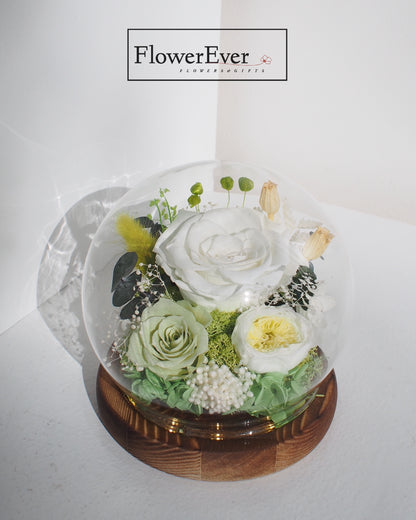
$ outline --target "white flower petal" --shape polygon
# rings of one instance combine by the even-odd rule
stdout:
[[[284,225],[273,226],[263,213],[247,208],[222,208],[206,211],[205,213],[179,212],[178,217],[159,238],[155,246],[156,261],[179,287],[183,296],[196,303],[212,308],[217,307],[222,310],[229,310],[237,308],[245,304],[247,291],[259,295],[264,293],[266,289],[274,289],[279,283],[286,267],[294,254],[289,239],[289,233],[282,231]]]
[[[263,306],[251,309],[241,314],[237,320],[232,336],[232,341],[240,355],[243,362],[249,369],[259,373],[274,372],[286,373],[291,369],[298,365],[307,355],[310,349],[316,346],[314,329],[310,322],[304,317],[297,313],[287,306],[273,307]],[[268,316],[276,318],[283,318],[292,324],[298,336],[298,342],[282,347],[278,347],[270,351],[261,351],[256,349],[251,346],[248,340],[249,331],[256,319]]]

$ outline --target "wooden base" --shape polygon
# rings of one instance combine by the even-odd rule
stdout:
[[[189,436],[172,432],[155,424],[144,417],[131,403],[126,395],[104,369],[100,367],[97,378],[97,395],[100,417],[104,425],[117,442],[130,453],[147,464],[165,472],[190,479],[213,481],[229,481],[247,479],[263,476],[280,470],[298,461],[311,452],[324,436],[332,421],[336,406],[337,396],[337,382],[333,370],[320,385],[316,397],[303,413],[286,425],[265,433],[219,440]]]

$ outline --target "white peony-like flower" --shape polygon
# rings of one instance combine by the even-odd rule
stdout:
[[[246,208],[223,208],[209,210],[203,213],[181,211],[175,220],[159,238],[154,248],[156,255],[156,261],[179,287],[183,297],[210,309],[231,310],[259,303],[260,297],[268,297],[267,290],[277,287],[288,265],[298,265],[289,237],[290,233],[275,225],[262,212]]]
[[[259,373],[274,372],[286,373],[300,363],[307,355],[310,349],[316,346],[314,328],[308,320],[285,305],[277,307],[265,306],[254,308],[243,313],[238,318],[231,339],[241,357],[241,361],[251,370]]]

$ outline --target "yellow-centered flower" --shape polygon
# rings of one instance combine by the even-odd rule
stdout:
[[[260,373],[275,372],[286,373],[297,365],[307,356],[310,349],[316,346],[315,330],[309,320],[286,305],[276,307],[272,306],[264,306],[254,307],[242,313],[237,319],[231,338],[232,342],[241,358],[242,363],[250,370]]]
[[[274,219],[274,215],[279,211],[280,205],[280,201],[277,189],[277,185],[270,181],[264,183],[262,188],[259,202],[261,207],[266,213],[269,219],[272,220]]]
[[[324,253],[334,236],[329,230],[323,227],[318,227],[313,234],[309,237],[304,246],[303,250],[303,254],[306,259],[310,261],[320,257]]]
[[[294,325],[290,320],[283,316],[264,316],[256,319],[252,324],[247,336],[248,343],[255,349],[261,352],[269,352],[279,348],[286,347],[299,341],[299,336]]]

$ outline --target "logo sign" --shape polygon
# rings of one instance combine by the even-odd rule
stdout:
[[[288,30],[283,28],[265,29],[132,29],[127,29],[127,81],[284,81],[288,80]]]

